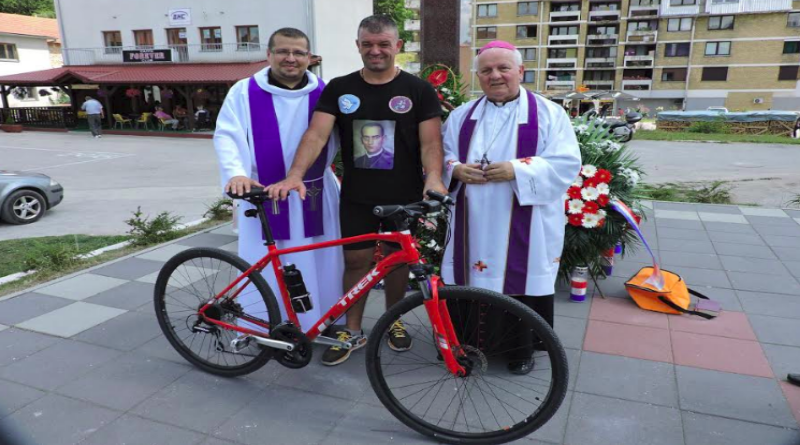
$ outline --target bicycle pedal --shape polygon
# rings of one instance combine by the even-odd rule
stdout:
[[[248,336],[238,337],[232,340],[230,344],[231,349],[234,353],[238,353],[247,348],[251,344],[252,337]]]

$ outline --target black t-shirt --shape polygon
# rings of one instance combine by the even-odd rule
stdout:
[[[441,106],[434,89],[430,84],[402,70],[398,76],[386,84],[374,85],[366,83],[359,71],[334,79],[325,87],[315,109],[335,116],[341,141],[344,176],[342,186],[342,197],[354,202],[368,204],[403,204],[421,200],[424,185],[419,136],[419,123],[442,115]]]

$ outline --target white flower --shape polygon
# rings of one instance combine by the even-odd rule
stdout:
[[[582,226],[589,229],[597,227],[601,218],[598,214],[590,214],[588,213],[583,215],[583,219]]]
[[[427,245],[427,247],[435,249],[437,247],[437,243],[433,240],[431,240]]]
[[[594,187],[588,187],[581,190],[581,195],[584,200],[588,201],[592,201],[596,200],[599,196],[598,190]]]
[[[454,96],[448,96],[447,99],[448,101],[452,101],[456,99],[455,98]]]
[[[599,209],[597,213],[601,220],[606,218],[607,217],[607,213],[605,210]]]
[[[598,193],[601,195],[608,195],[610,190],[608,184],[604,183],[599,183],[596,188]]]
[[[587,164],[582,167],[581,174],[586,177],[589,178],[593,177],[596,173],[598,169],[594,166],[589,164]]]
[[[577,199],[573,199],[568,201],[568,213],[571,214],[580,214],[582,211],[584,204],[583,200]]]
[[[440,88],[440,90],[442,93],[448,93],[451,91],[448,88],[444,87]]]
[[[579,133],[582,133],[588,130],[588,126],[584,124],[580,124],[575,127],[575,131]]]
[[[639,173],[633,170],[627,169],[625,170],[629,170],[628,174],[626,175],[627,177],[627,184],[631,187],[635,187],[638,183],[640,179],[640,177]]]
[[[617,151],[621,149],[622,145],[618,143],[609,141],[608,145],[603,149],[608,153],[612,153]]]
[[[583,178],[580,176],[578,176],[573,184],[572,184],[573,186],[582,187],[583,183]]]

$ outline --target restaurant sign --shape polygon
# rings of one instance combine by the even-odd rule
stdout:
[[[158,62],[172,62],[172,49],[140,49],[138,50],[123,50],[123,62],[127,63]]]

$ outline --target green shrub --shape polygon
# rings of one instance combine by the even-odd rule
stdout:
[[[640,185],[638,191],[640,199],[648,199],[660,201],[666,201],[715,204],[728,204],[732,203],[731,190],[726,181],[714,181],[710,183],[669,183],[653,185],[647,184]]]
[[[144,217],[141,211],[141,207],[137,207],[137,211],[133,212],[133,217],[125,221],[131,228],[128,232],[131,236],[131,243],[136,246],[143,246],[165,242],[177,238],[181,234],[177,227],[180,216],[174,216],[165,210],[154,218]]]
[[[720,134],[725,134],[729,133],[729,129],[726,123],[722,121],[715,121],[709,122],[701,121],[691,123],[689,127],[687,127],[686,131],[691,133]]]
[[[78,255],[80,253],[76,247],[66,244],[59,245],[43,245],[35,249],[27,255],[24,261],[25,270],[50,271],[60,271],[65,270],[83,261]]]
[[[220,198],[209,206],[203,216],[215,221],[220,221],[229,219],[232,217],[233,207],[233,201],[228,198]]]

